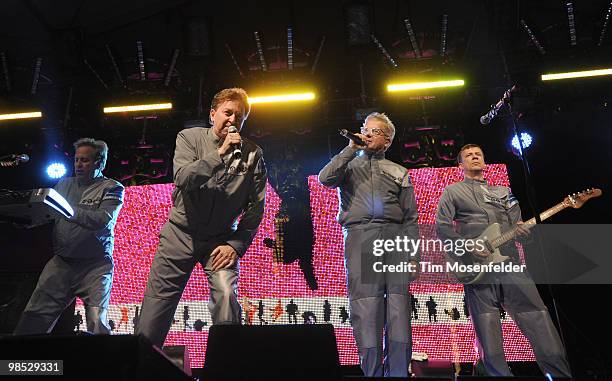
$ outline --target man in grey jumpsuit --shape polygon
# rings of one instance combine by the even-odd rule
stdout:
[[[400,234],[414,238],[418,237],[417,207],[407,169],[384,158],[384,154],[391,144],[395,133],[394,125],[385,114],[371,113],[365,120],[360,136],[366,144],[362,147],[352,141],[321,170],[318,180],[325,186],[339,189],[340,204],[338,222],[343,226],[344,238],[345,267],[347,272],[349,302],[351,322],[360,358],[361,368],[366,376],[379,376],[406,377],[411,356],[411,305],[407,283],[391,284],[384,277],[373,284],[362,279],[362,259],[371,254],[372,247],[367,244],[375,239],[392,239]],[[381,341],[384,328],[384,350]],[[419,258],[415,256],[411,259],[415,264]]]
[[[75,212],[71,219],[56,218],[53,233],[53,249],[55,254],[42,271],[35,289],[14,332],[16,335],[27,334],[50,333],[64,309],[74,301],[75,297],[80,297],[85,304],[87,331],[97,334],[110,334],[110,328],[107,317],[107,313],[111,290],[113,273],[113,263],[112,256],[114,241],[114,228],[123,200],[124,187],[119,183],[102,175],[107,160],[108,148],[105,142],[87,138],[75,141],[75,177],[64,178],[55,186],[55,190],[65,198]]]
[[[466,301],[478,341],[480,354],[488,375],[495,376],[511,376],[504,354],[499,307],[503,307],[512,318],[531,343],[536,359],[543,373],[548,373],[554,377],[570,377],[570,371],[562,343],[535,285],[527,273],[519,272],[508,272],[506,273],[488,273],[482,282],[464,285]],[[437,215],[437,231],[440,239],[453,239],[474,238],[480,235],[489,224],[500,223],[503,232],[513,227],[517,227],[516,238],[526,236],[528,231],[520,226],[522,222],[519,204],[507,187],[487,185],[482,173],[485,165],[483,152],[479,146],[472,144],[467,144],[461,150],[458,157],[459,166],[464,171],[464,181],[450,185],[444,191],[440,200]],[[502,247],[502,254],[511,256],[514,264],[518,262],[518,253],[511,240],[510,246]],[[490,254],[486,249],[465,254],[484,258]],[[457,223],[457,232],[453,226],[453,222]]]
[[[239,132],[250,110],[246,93],[243,89],[233,88],[222,90],[213,97],[210,113],[212,128],[195,127],[181,131],[177,136],[174,160],[174,178],[173,207],[168,221],[161,231],[159,245],[153,261],[136,332],[146,337],[155,345],[162,346],[170,328],[180,298],[195,265],[200,262],[207,276],[210,288],[209,308],[213,324],[240,324],[241,310],[237,298],[238,258],[243,256],[253,240],[263,215],[266,189],[266,171],[261,148],[240,136],[237,132],[229,133],[230,126],[235,126]],[[234,152],[236,147],[241,147],[241,155]],[[239,224],[236,219],[242,214]]]

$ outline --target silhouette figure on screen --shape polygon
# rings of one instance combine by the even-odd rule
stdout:
[[[455,307],[454,307],[450,310],[444,309],[444,312],[453,320],[458,320],[460,319],[460,315],[459,310]]]
[[[411,300],[411,307],[413,315],[414,320],[418,320],[418,310],[420,307],[418,300],[413,294],[410,294]]]
[[[302,314],[303,322],[303,324],[315,324],[317,323],[317,319],[315,314],[311,311],[307,311]]]
[[[129,322],[129,308],[127,307],[121,307],[121,318],[119,323],[116,328],[118,330],[123,324],[127,325]]]
[[[193,324],[194,330],[199,332],[203,330],[203,327],[207,325],[207,322],[203,322],[201,319],[197,319]]]
[[[346,307],[342,306],[338,308],[340,309],[340,314],[339,316],[341,320],[342,323],[346,323],[349,318],[349,315],[346,309]]]
[[[328,300],[326,300],[324,301],[323,310],[323,318],[326,323],[329,323],[331,319],[331,315],[332,311],[331,305]]]
[[[469,319],[470,316],[465,297],[464,295],[463,300],[463,309],[465,317]]]
[[[138,306],[135,307],[135,312],[134,316],[132,320],[134,330],[135,330],[139,320],[140,312],[140,307]]]
[[[108,324],[109,322],[110,332],[115,331],[115,324],[114,320],[110,319],[109,318]]]
[[[188,322],[190,318],[189,311],[189,307],[186,305],[185,304],[183,311],[183,331],[186,331],[187,329],[192,327],[188,324]]]
[[[428,310],[428,314],[429,322],[432,322],[432,318],[433,318],[433,322],[437,322],[437,311],[436,306],[437,308],[437,303],[432,299],[434,298],[430,296],[428,301],[426,302],[426,306]]]
[[[244,297],[243,297],[241,302],[242,308],[244,312],[245,315],[244,320],[245,325],[251,325],[253,324],[253,320],[256,309],[256,308],[253,303],[248,300],[248,298]]]
[[[289,304],[286,305],[286,311],[289,316],[289,323],[294,322],[292,323],[297,324],[297,315],[298,307],[294,302],[292,298],[289,303]]]
[[[83,325],[83,318],[80,312],[78,310],[74,316],[74,321],[75,331],[80,331],[80,327],[82,323]]]
[[[258,315],[259,323],[260,325],[267,324],[269,324],[265,321],[264,317],[265,311],[264,305],[262,300],[260,300],[258,306]]]
[[[269,309],[272,313],[272,321],[273,323],[277,321],[277,320],[283,313],[282,303],[280,299],[277,302],[277,303],[273,309]]]

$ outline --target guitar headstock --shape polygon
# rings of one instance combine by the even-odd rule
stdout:
[[[584,203],[590,199],[601,196],[602,192],[600,189],[595,188],[591,188],[578,193],[575,193],[566,197],[563,202],[566,206],[571,207],[577,209],[583,206]]]

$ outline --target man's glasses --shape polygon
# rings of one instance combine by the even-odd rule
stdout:
[[[360,134],[366,135],[370,134],[376,136],[387,136],[387,135],[382,129],[376,128],[371,129],[365,128],[361,128],[360,132],[362,133]]]

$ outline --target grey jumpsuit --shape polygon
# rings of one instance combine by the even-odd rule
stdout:
[[[210,288],[209,308],[213,324],[240,324],[241,309],[237,299],[238,261],[232,268],[211,271],[211,252],[219,245],[228,244],[235,249],[239,257],[243,256],[252,242],[263,216],[266,190],[266,171],[261,148],[244,138],[241,159],[233,158],[229,154],[221,158],[217,150],[222,142],[210,128],[195,127],[181,131],[177,136],[175,155],[173,160],[175,189],[172,196],[173,204],[168,221],[161,230],[159,245],[153,261],[143,301],[136,333],[144,335],[155,345],[162,347],[169,330],[179,301],[193,269],[199,261],[207,276]],[[239,224],[237,219],[242,214]]]
[[[554,377],[570,377],[570,371],[562,343],[546,307],[529,275],[525,273],[488,273],[486,278],[479,284],[464,284],[466,301],[478,340],[480,355],[489,376],[512,376],[504,356],[502,332],[499,310],[500,305],[509,314],[530,342],[542,373],[549,373]],[[490,224],[497,222],[502,225],[502,232],[507,230],[521,220],[521,212],[518,202],[507,187],[491,186],[484,181],[465,178],[464,181],[450,185],[444,190],[439,203],[437,215],[437,228],[440,239],[476,238]],[[518,253],[512,242],[502,253],[514,257],[513,262],[517,263]],[[457,232],[453,227],[453,222],[457,223]]]
[[[384,153],[371,154],[347,146],[319,172],[319,181],[325,186],[339,189],[340,204],[338,222],[343,226],[344,238],[345,267],[347,274],[351,322],[360,357],[361,367],[366,376],[380,376],[407,377],[412,348],[411,325],[411,304],[407,284],[392,284],[384,278],[374,283],[362,282],[362,255],[371,255],[371,253],[362,253],[374,239],[392,239],[397,235],[406,235],[414,238],[418,237],[417,210],[414,192],[406,169],[384,158]],[[383,329],[385,334],[383,347],[381,340]]]
[[[53,231],[53,245],[54,255],[45,266],[40,276],[36,287],[15,329],[15,334],[27,334],[50,333],[63,311],[77,296],[83,300],[85,306],[87,330],[97,334],[110,334],[107,313],[111,290],[113,273],[113,264],[112,255],[114,243],[114,227],[123,202],[124,187],[114,180],[101,176],[86,184],[80,184],[76,177],[61,179],[54,189],[63,196],[75,211],[74,217],[70,220],[57,218]]]

